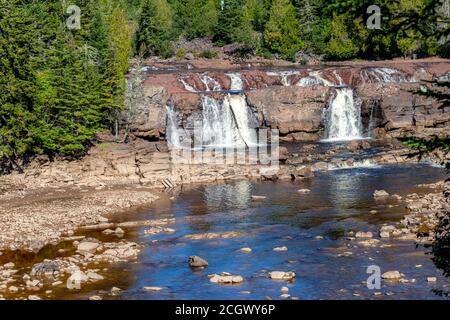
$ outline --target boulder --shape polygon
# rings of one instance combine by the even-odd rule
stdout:
[[[382,274],[382,278],[388,280],[399,280],[401,278],[401,274],[400,272],[395,270],[396,271],[388,271]]]
[[[208,266],[208,262],[202,258],[197,256],[190,256],[188,259],[188,263],[190,267],[194,267],[195,268],[200,267],[204,267]]]
[[[294,272],[293,272],[274,271],[273,271],[269,273],[269,277],[274,280],[290,280],[294,279],[296,275],[295,274]]]
[[[231,284],[240,283],[244,281],[244,279],[242,276],[238,275],[231,275],[227,273],[224,273],[220,275],[216,274],[213,274],[210,278],[210,282],[218,284]]]
[[[100,243],[99,242],[83,241],[82,242],[78,244],[77,249],[79,252],[94,253],[100,245]]]

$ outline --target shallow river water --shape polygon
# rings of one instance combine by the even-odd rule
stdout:
[[[417,165],[389,165],[378,167],[335,170],[317,174],[314,179],[294,182],[258,182],[242,181],[202,186],[191,186],[178,192],[172,201],[165,197],[144,212],[138,213],[141,219],[175,217],[177,222],[169,227],[175,228],[176,233],[145,236],[142,228],[135,233],[137,240],[145,245],[138,262],[121,265],[129,287],[119,297],[123,299],[251,299],[280,298],[280,287],[287,286],[292,297],[306,299],[440,299],[432,292],[433,288],[448,288],[450,282],[441,275],[422,246],[416,247],[413,241],[382,240],[381,244],[391,244],[391,247],[363,247],[347,239],[349,231],[372,231],[376,239],[382,223],[397,222],[407,212],[403,203],[396,200],[374,201],[373,196],[374,189],[384,189],[390,193],[404,195],[414,192],[428,192],[427,188],[417,188],[417,184],[434,182],[445,177],[443,169],[431,166]],[[369,265],[379,266],[381,271],[398,270],[408,279],[416,279],[415,283],[393,283],[383,282],[380,290],[369,290],[364,283],[369,275],[365,272]],[[187,234],[238,230],[243,236],[229,239],[193,240],[182,237]],[[237,285],[217,285],[209,282],[208,274],[220,273],[224,271],[243,276],[246,281]],[[295,271],[296,279],[290,282],[269,280],[267,271]],[[201,271],[190,270],[186,259],[191,255],[197,255],[209,261],[209,266]],[[158,292],[143,292],[143,286],[155,286],[164,288]],[[264,200],[252,201],[251,195],[267,196]],[[302,188],[312,189],[310,194],[301,194],[296,191]],[[239,253],[241,247],[251,247],[252,253]],[[273,251],[273,247],[288,246],[288,251]],[[437,283],[427,283],[429,276],[437,277]],[[352,252],[352,256],[337,256],[346,251]]]

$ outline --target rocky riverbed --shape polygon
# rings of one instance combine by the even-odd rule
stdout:
[[[64,197],[94,201],[85,206],[96,210],[94,199],[109,201],[118,211],[94,211],[80,226],[68,217],[63,223],[72,223],[71,230],[54,237],[37,254],[2,249],[0,259],[0,296],[9,299],[83,298],[90,299],[195,297],[189,295],[190,278],[215,287],[204,287],[206,293],[226,298],[234,292],[243,298],[271,298],[290,299],[322,297],[334,298],[407,297],[423,298],[428,286],[446,287],[445,283],[426,256],[421,257],[414,244],[428,239],[415,239],[415,233],[425,226],[431,231],[435,220],[433,215],[446,205],[440,195],[446,187],[443,182],[431,183],[440,169],[416,166],[416,177],[410,182],[423,181],[427,184],[407,186],[411,169],[406,164],[390,167],[344,168],[318,173],[316,177],[294,182],[239,182],[201,187],[194,186],[182,191],[172,190],[158,201],[149,189],[130,187],[77,190],[66,190]],[[347,279],[353,288],[338,280],[335,295],[319,291],[320,283],[329,281],[325,272],[330,258],[343,270],[354,270],[363,283],[365,270],[358,270],[369,263],[380,265],[385,283],[380,291],[371,292],[353,279]],[[48,210],[54,210],[61,199],[48,190],[49,194],[37,193],[34,200],[46,204]],[[203,264],[190,274],[188,263],[189,254],[198,254]],[[307,284],[314,276],[304,268],[311,265],[321,266],[316,269],[317,287]],[[204,200],[197,200],[196,189],[204,190],[209,209],[202,209]],[[15,191],[1,196],[14,208]],[[22,190],[24,210],[31,202],[32,195]],[[303,213],[296,224],[290,216],[297,210]],[[185,278],[179,285],[169,285],[174,276]],[[57,224],[47,223],[39,222],[50,231]],[[381,182],[389,176],[394,179],[390,186]],[[367,186],[359,190],[353,184],[359,181]],[[322,187],[328,190],[329,196],[323,197]],[[366,174],[375,176],[364,183]],[[183,211],[174,211],[177,205],[184,207]],[[405,261],[396,260],[397,255],[404,257]],[[226,257],[238,260],[226,262]],[[127,201],[119,194],[127,194]],[[156,201],[154,205],[147,206],[150,201]],[[241,219],[246,216],[250,224]],[[197,215],[189,215],[192,209]],[[21,241],[13,241],[16,247]],[[229,213],[223,217],[222,210]],[[234,283],[231,290],[228,283]]]

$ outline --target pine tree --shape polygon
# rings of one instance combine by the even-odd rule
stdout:
[[[303,48],[304,44],[300,37],[299,27],[295,9],[290,0],[274,0],[270,12],[264,35],[264,39],[265,43],[270,49],[283,55],[292,58],[295,53]]]
[[[222,46],[231,43],[235,40],[235,36],[236,30],[242,26],[242,15],[243,5],[241,0],[226,0],[223,4],[223,8],[219,12],[217,25],[215,29],[214,40],[215,44]],[[247,22],[247,27],[251,26]]]
[[[175,14],[175,22],[177,34],[185,37],[189,40],[196,38],[213,36],[215,27],[217,23],[217,9],[215,0],[173,0],[173,6]]]
[[[173,21],[172,10],[166,0],[144,0],[139,26],[137,33],[137,47],[138,51],[142,51],[147,54],[161,55],[159,56],[167,57],[172,54],[171,41],[173,30]]]

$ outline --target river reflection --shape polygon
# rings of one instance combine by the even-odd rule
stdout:
[[[424,248],[417,248],[409,241],[382,240],[389,248],[356,246],[346,238],[350,231],[371,231],[377,236],[381,223],[397,221],[407,212],[402,203],[392,199],[380,203],[373,199],[373,191],[378,188],[404,196],[408,193],[428,191],[414,186],[420,183],[434,182],[444,177],[444,173],[441,169],[423,165],[404,165],[329,171],[318,175],[313,179],[294,182],[258,182],[242,181],[187,188],[178,194],[172,203],[155,203],[154,208],[158,207],[158,215],[151,208],[145,217],[176,217],[175,233],[144,237],[141,229],[141,240],[145,245],[140,262],[129,266],[129,272],[137,279],[121,297],[125,299],[251,299],[280,298],[281,286],[289,286],[289,294],[301,299],[439,299],[432,291],[435,287],[448,285],[448,280],[441,276]],[[384,283],[376,295],[363,284],[367,278],[366,267],[374,264],[380,266],[382,271],[399,270],[409,279],[416,279],[416,283],[394,284]],[[242,275],[246,281],[239,285],[225,286],[209,283],[208,274],[224,272]],[[189,233],[237,231],[242,235],[229,239],[192,240],[182,237]],[[267,278],[267,272],[272,270],[293,271],[297,274],[296,279],[290,283],[273,281]],[[186,264],[189,255],[198,255],[209,261],[209,266],[201,271],[192,271]],[[143,292],[143,286],[158,286],[164,289],[156,293]],[[425,279],[430,276],[438,277],[437,285],[428,284]],[[252,202],[251,195],[263,195],[267,198]],[[276,252],[272,248],[287,245],[288,251]],[[241,247],[252,247],[252,253],[239,253]],[[312,191],[305,195],[296,191],[306,187]],[[352,251],[350,256],[338,255],[346,251]]]

